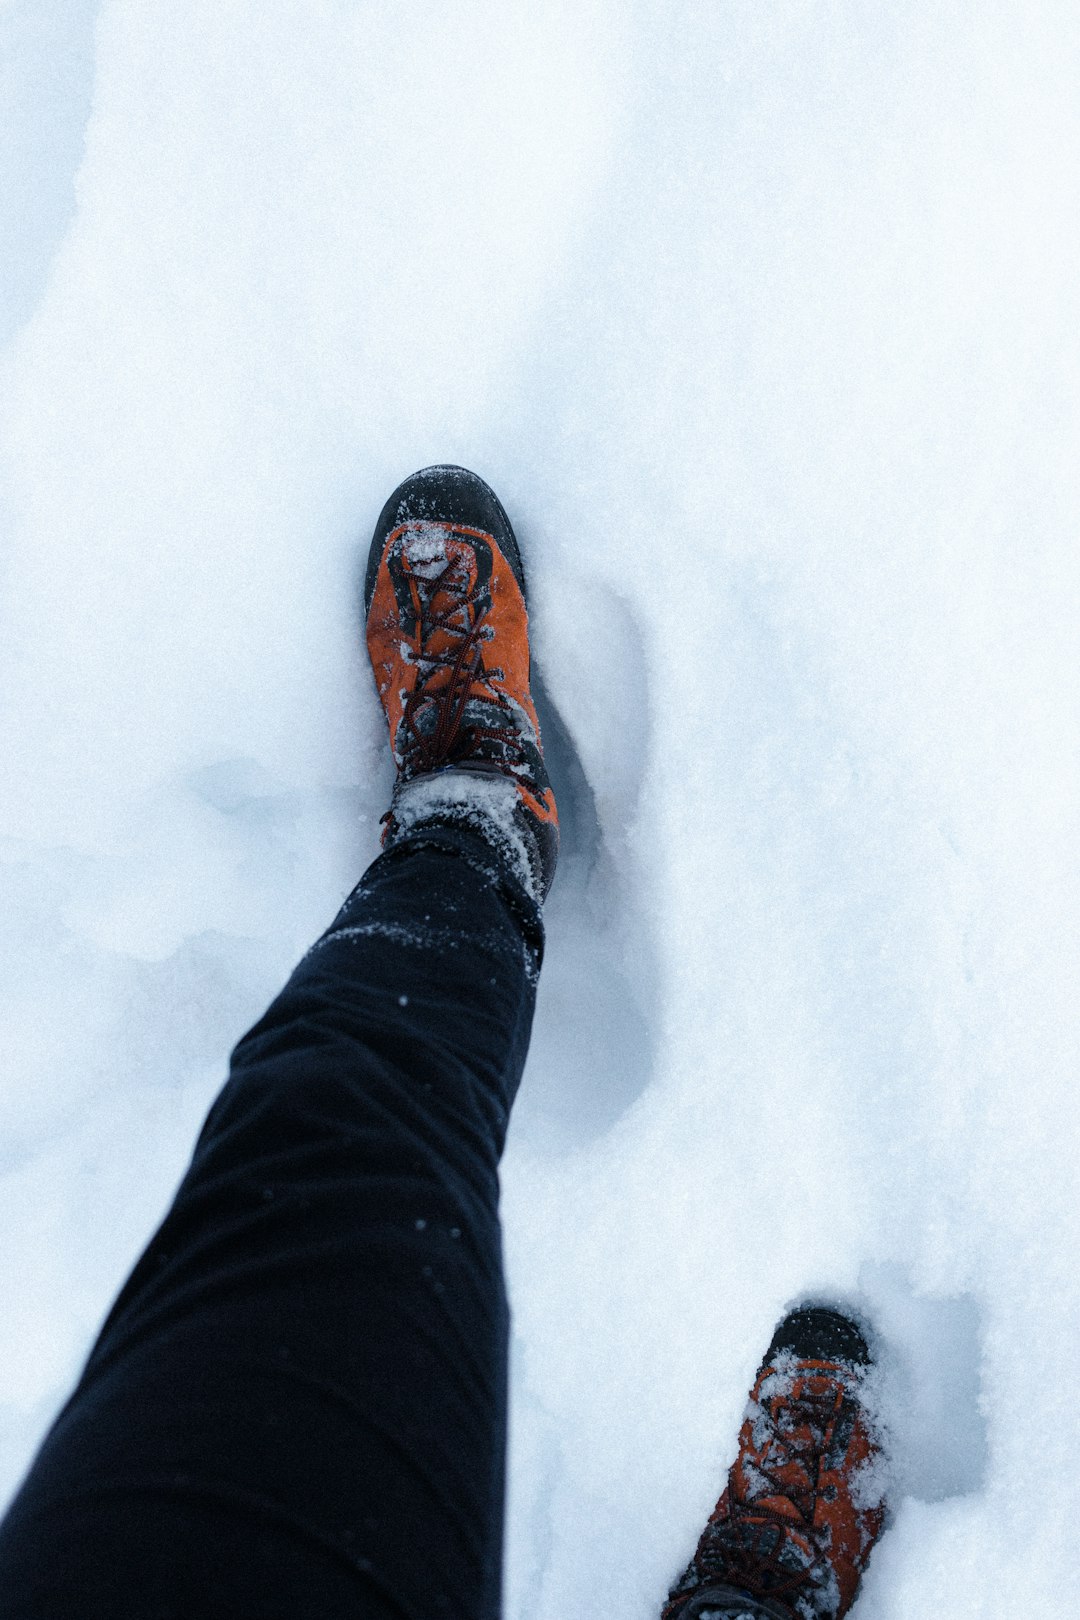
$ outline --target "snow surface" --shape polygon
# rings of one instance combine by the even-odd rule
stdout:
[[[565,833],[532,1055],[505,1165],[505,1214],[515,1325],[507,1612],[515,1620],[652,1617],[717,1494],[757,1359],[783,1306],[803,1294],[860,1301],[880,1329],[893,1387],[894,1515],[859,1599],[863,1620],[1074,1613],[1080,1591],[1077,1454],[1080,832],[1080,319],[1080,11],[1071,0],[463,0],[274,0],[5,0],[1,7],[4,442],[0,541],[0,984],[5,1056],[0,1104],[0,1471],[10,1490],[180,1172],[228,1052],[373,855],[391,770],[358,632],[360,570],[370,525],[397,479],[432,460],[462,460],[494,482],[522,538]]]

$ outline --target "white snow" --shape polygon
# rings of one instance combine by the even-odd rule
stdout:
[[[448,4],[216,0],[7,0],[0,10],[4,106],[3,455],[0,503],[0,1233],[0,1485],[10,1491],[181,1170],[228,1053],[374,854],[392,771],[359,633],[360,572],[373,518],[399,478],[433,460],[464,461],[494,483],[521,538],[566,833],[532,1052],[504,1172],[515,1339],[507,1610],[510,1620],[654,1617],[719,1490],[757,1360],[784,1305],[804,1294],[858,1301],[882,1331],[893,1374],[894,1514],[859,1599],[863,1620],[1074,1613],[1080,1593],[1075,1360],[1080,1323],[1080,997],[1080,471],[1080,12],[1070,0],[912,0],[900,9],[860,0],[451,0]]]

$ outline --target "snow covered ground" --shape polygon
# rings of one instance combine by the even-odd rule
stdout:
[[[1074,1613],[1080,1596],[1075,1358],[1080,1334],[1080,995],[1080,318],[1080,9],[1065,0],[474,0],[187,0],[2,0],[3,456],[0,508],[0,1289],[0,1489],[11,1490],[181,1169],[228,1052],[373,854],[390,772],[358,632],[358,573],[371,523],[394,482],[427,461],[460,459],[492,480],[517,524],[531,577],[535,638],[566,833],[532,1053],[505,1167],[507,1243],[515,1317],[508,1620],[653,1617],[718,1491],[753,1368],[784,1305],[804,1294],[859,1301],[880,1327],[893,1392],[894,1516],[859,1599],[864,1620]]]

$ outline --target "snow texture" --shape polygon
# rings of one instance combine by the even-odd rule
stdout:
[[[1080,1593],[1075,1358],[1080,1313],[1079,1154],[1080,321],[1077,317],[1080,11],[1071,0],[726,0],[278,1],[6,0],[0,7],[3,394],[0,517],[0,994],[5,1056],[0,1106],[0,1483],[10,1491],[182,1168],[228,1053],[373,856],[392,778],[384,727],[360,644],[360,578],[370,525],[399,478],[435,460],[463,461],[492,481],[517,527],[527,568],[547,744],[565,823],[534,1042],[505,1165],[507,1252],[515,1315],[507,1611],[512,1620],[654,1617],[720,1488],[758,1358],[783,1307],[804,1295],[856,1303],[876,1325],[893,1390],[894,1512],[859,1599],[863,1620],[1074,1613]]]

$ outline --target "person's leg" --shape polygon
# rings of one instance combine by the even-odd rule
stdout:
[[[506,1314],[500,1268],[496,1167],[527,1045],[541,945],[538,910],[480,836],[464,828],[433,826],[383,854],[234,1057],[231,1078],[212,1110],[174,1205],[116,1303],[74,1396],[49,1437],[0,1534],[0,1615],[38,1620],[192,1620],[196,1617],[477,1616],[497,1614],[504,1440]]]
[[[399,771],[385,851],[234,1056],[231,1077],[211,1112],[174,1205],[111,1312],[77,1389],[43,1446],[0,1532],[0,1620],[495,1620],[499,1607],[505,1426],[507,1325],[497,1211],[497,1163],[527,1047],[542,945],[539,903],[552,875],[558,827],[529,694],[527,626],[516,543],[488,487],[459,469],[431,469],[395,491],[377,527],[368,579],[368,637]]]

